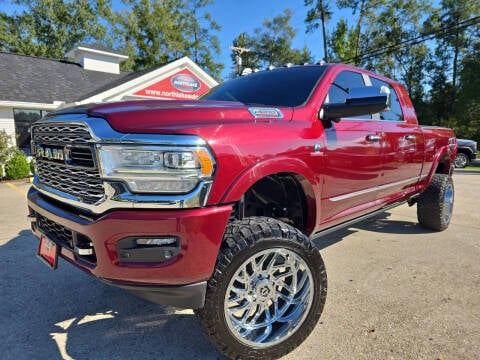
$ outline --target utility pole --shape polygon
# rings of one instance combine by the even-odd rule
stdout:
[[[241,55],[245,52],[250,52],[251,50],[250,48],[246,48],[233,46],[230,46],[230,49],[236,53],[235,60],[236,58],[237,68],[237,76],[240,76],[242,71],[242,59]]]

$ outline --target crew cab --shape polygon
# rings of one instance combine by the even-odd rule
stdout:
[[[369,71],[341,64],[294,66],[259,72],[224,82],[197,101],[172,101],[150,100],[100,104],[69,108],[49,114],[32,126],[32,151],[36,156],[36,174],[28,196],[29,218],[39,241],[38,256],[52,268],[57,267],[59,257],[105,282],[120,287],[154,302],[196,309],[208,337],[225,355],[234,358],[278,358],[299,345],[312,331],[322,312],[326,297],[327,281],[325,266],[312,240],[403,203],[416,204],[419,224],[434,231],[446,230],[452,217],[454,195],[451,175],[457,144],[454,132],[445,128],[420,126],[405,87],[396,82]]]

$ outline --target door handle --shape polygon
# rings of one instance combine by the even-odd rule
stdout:
[[[381,140],[381,136],[379,135],[368,135],[367,137],[366,135],[366,140],[370,142],[377,142]]]
[[[407,141],[414,141],[416,140],[416,136],[411,134],[410,135],[406,135],[405,138]]]

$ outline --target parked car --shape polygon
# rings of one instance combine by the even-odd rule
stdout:
[[[463,168],[467,166],[470,162],[476,159],[477,151],[477,142],[472,140],[462,139],[458,139],[458,148],[457,155],[455,159],[454,164],[456,168]]]
[[[448,228],[453,211],[454,189],[451,176],[457,143],[453,131],[443,127],[420,127],[406,89],[399,83],[369,71],[341,64],[284,67],[256,73],[225,82],[212,90],[200,101],[165,101],[153,100],[89,105],[54,112],[32,126],[32,142],[36,159],[37,173],[27,197],[33,232],[39,237],[38,255],[52,268],[56,268],[59,257],[106,282],[158,303],[196,309],[208,338],[227,356],[237,359],[270,359],[280,357],[294,349],[311,333],[320,317],[326,300],[327,280],[324,263],[312,239],[322,239],[326,234],[406,202],[416,206],[419,224],[436,232]]]

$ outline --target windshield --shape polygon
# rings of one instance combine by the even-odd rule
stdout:
[[[202,97],[205,100],[234,101],[242,102],[247,105],[261,105],[285,107],[294,107],[302,105],[306,102],[326,68],[326,66],[296,66],[288,68],[280,68],[268,71],[263,71],[240,77],[227,81],[219,85]]]

